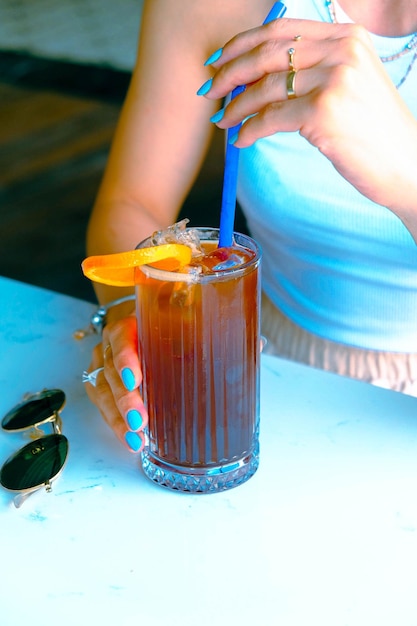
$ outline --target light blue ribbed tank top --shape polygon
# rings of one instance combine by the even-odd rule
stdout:
[[[238,199],[246,215],[251,232],[263,249],[263,288],[275,305],[294,322],[309,331],[332,340],[363,348],[402,352],[417,352],[417,245],[399,219],[387,209],[370,201],[339,175],[327,158],[297,133],[281,133],[259,140],[252,147],[241,149],[239,171]],[[287,16],[330,21],[324,0],[287,0]],[[399,92],[413,113],[417,117],[417,62]],[[371,35],[377,51],[383,56],[400,51],[409,38],[388,38]],[[384,64],[396,85],[413,57],[411,52],[400,60]]]

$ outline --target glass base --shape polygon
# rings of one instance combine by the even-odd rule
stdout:
[[[259,464],[259,445],[253,452],[241,459],[224,465],[206,467],[196,467],[178,466],[167,463],[152,454],[147,447],[142,453],[142,467],[146,476],[159,485],[174,490],[196,494],[215,493],[233,488],[247,481],[257,471]]]

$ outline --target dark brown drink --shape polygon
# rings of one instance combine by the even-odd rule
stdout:
[[[143,396],[149,412],[148,444],[143,454],[143,468],[149,477],[165,486],[185,491],[198,492],[216,491],[232,487],[245,481],[255,472],[258,464],[259,376],[260,347],[259,312],[260,277],[259,273],[260,253],[254,241],[242,235],[235,235],[236,247],[217,250],[218,231],[214,229],[198,229],[205,255],[193,260],[193,265],[202,267],[201,273],[171,273],[146,266],[137,271],[137,306],[139,349],[143,373]]]

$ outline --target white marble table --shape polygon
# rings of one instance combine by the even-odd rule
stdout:
[[[0,278],[1,309],[0,316],[0,417],[19,401],[24,392],[59,386],[68,394],[63,416],[64,432],[70,440],[70,458],[52,493],[38,492],[16,510],[10,493],[0,489],[0,621],[3,626],[96,625],[205,626],[313,626],[417,626],[417,400],[271,357],[262,356],[261,433],[261,465],[256,475],[243,486],[218,495],[192,496],[169,492],[151,483],[141,473],[136,457],[123,450],[87,399],[80,377],[96,337],[74,342],[72,331],[86,324],[94,305]],[[0,463],[24,443],[22,435],[0,433]]]

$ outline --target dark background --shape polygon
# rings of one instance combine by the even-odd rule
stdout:
[[[0,51],[0,274],[18,280],[91,301],[96,300],[91,285],[81,274],[80,264],[85,255],[85,234],[88,219],[106,161],[110,143],[130,78],[129,72],[96,66],[43,59],[25,53]],[[221,199],[224,135],[216,130],[215,138],[201,174],[183,208],[181,215],[190,218],[191,225],[219,225],[218,211]],[[245,222],[238,208],[235,229],[245,232]]]

